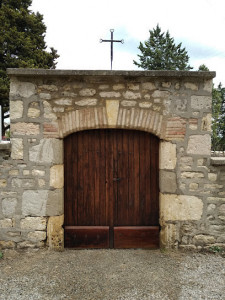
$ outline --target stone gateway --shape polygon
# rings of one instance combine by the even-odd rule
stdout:
[[[93,191],[89,183],[102,175],[92,170],[91,176],[85,175],[87,171],[84,157],[76,170],[76,163],[71,171],[64,171],[65,160],[64,155],[65,141],[76,135],[74,149],[81,148],[77,136],[88,133],[98,136],[98,130],[102,132],[117,130],[122,135],[129,131],[139,138],[144,133],[151,135],[159,141],[158,151],[159,157],[157,164],[159,172],[152,172],[149,179],[144,174],[135,181],[143,170],[147,171],[152,167],[147,162],[131,179],[144,187],[138,192],[146,202],[144,219],[150,221],[140,223],[129,220],[127,213],[132,203],[132,184],[119,190],[122,199],[127,199],[124,203],[119,201],[122,208],[116,211],[120,217],[122,226],[149,226],[156,225],[160,230],[158,237],[161,247],[197,249],[219,246],[225,247],[225,168],[222,161],[211,157],[211,99],[213,72],[169,71],[73,71],[55,70],[9,69],[8,73],[11,79],[10,92],[11,138],[11,156],[8,160],[1,153],[0,160],[0,248],[49,247],[53,249],[64,249],[64,226],[76,226],[75,220],[68,224],[68,211],[64,221],[64,210],[68,207],[67,198],[68,184],[76,175],[74,195],[85,194],[82,213],[91,218],[96,217],[89,211],[95,207],[91,205],[101,189],[105,190],[106,181],[99,184],[99,191]],[[158,211],[151,217],[151,204],[145,199],[151,192],[152,181],[155,188]],[[126,178],[132,174],[132,165],[134,161],[130,160],[122,175],[113,178]],[[77,226],[94,226],[83,220],[81,215],[81,221]],[[89,157],[94,156],[96,151],[92,152],[92,142],[89,142]],[[143,149],[151,156],[150,146],[146,144]],[[109,224],[101,224],[94,221],[95,226],[112,226]],[[72,207],[73,213],[77,214],[77,207]],[[150,223],[156,216],[158,221]],[[108,205],[107,210],[112,211],[112,207]],[[137,238],[142,234],[136,233]],[[143,201],[138,207],[142,207]]]

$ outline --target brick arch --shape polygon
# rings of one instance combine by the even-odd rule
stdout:
[[[58,137],[63,138],[74,132],[90,129],[118,128],[125,129],[131,129],[145,131],[151,133],[155,135],[161,139],[165,139],[165,133],[168,126],[168,120],[161,114],[155,111],[138,108],[124,108],[112,109],[105,107],[85,108],[80,110],[76,110],[68,112],[61,117],[56,125],[58,133],[55,129],[55,133]]]

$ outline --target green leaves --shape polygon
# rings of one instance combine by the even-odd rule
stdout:
[[[189,70],[193,68],[189,65],[188,66],[189,57],[185,48],[181,48],[182,43],[175,45],[174,39],[170,37],[169,30],[165,33],[161,33],[161,29],[158,24],[155,29],[149,31],[150,35],[149,39],[143,43],[141,41],[138,48],[142,54],[138,55],[140,62],[133,61],[134,64],[141,68],[149,70]]]
[[[50,48],[50,52],[46,51],[47,47],[45,41],[46,26],[43,22],[43,16],[39,13],[34,13],[29,10],[32,0],[1,0],[0,3],[0,104],[4,106],[4,111],[8,109],[9,103],[9,81],[6,72],[6,68],[45,68],[47,69],[56,67],[56,61],[59,56],[54,48]]]

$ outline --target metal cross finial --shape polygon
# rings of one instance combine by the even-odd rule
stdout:
[[[115,42],[119,42],[123,44],[124,42],[123,38],[122,40],[113,40],[113,35],[114,29],[110,29],[111,34],[111,38],[110,40],[106,40],[100,39],[100,43],[105,42],[110,42],[111,44],[111,70],[112,70],[113,54],[113,43]]]

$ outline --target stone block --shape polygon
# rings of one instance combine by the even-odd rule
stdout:
[[[117,84],[113,85],[113,90],[116,90],[114,91],[119,90],[125,89],[125,85],[123,84]]]
[[[63,189],[56,189],[56,190],[48,192],[48,197],[46,205],[46,211],[45,215],[48,216],[55,216],[62,215],[64,211],[63,212],[64,206],[64,200],[63,193]]]
[[[146,90],[152,90],[156,89],[156,87],[154,83],[150,82],[146,82],[142,84],[142,88]]]
[[[0,188],[5,188],[7,185],[7,180],[5,179],[0,179]]]
[[[160,193],[160,219],[166,221],[181,221],[196,220],[200,220],[203,212],[203,201],[195,196],[182,195],[170,194],[164,194]]]
[[[63,98],[62,99],[56,100],[53,102],[56,104],[65,106],[63,105],[72,105],[72,100],[71,99]]]
[[[202,131],[211,131],[212,115],[210,114],[205,115],[202,119],[201,128]]]
[[[45,171],[44,170],[34,169],[32,171],[32,175],[35,176],[45,176]]]
[[[212,93],[213,83],[213,81],[211,80],[206,80],[204,83],[203,90],[208,92]]]
[[[38,118],[40,115],[40,107],[38,102],[34,102],[30,103],[28,110],[28,113],[27,114],[28,118]]]
[[[100,92],[100,96],[103,98],[118,98],[122,95],[121,94],[120,92],[114,92],[116,91],[110,92],[109,92],[103,91],[105,92]]]
[[[35,94],[36,92],[36,87],[33,83],[27,82],[22,82],[11,80],[10,89],[10,95],[13,96],[19,97],[28,98]]]
[[[16,208],[17,204],[17,199],[15,198],[4,198],[2,201],[2,212],[5,217],[13,217],[13,216],[15,213]]]
[[[163,193],[175,193],[177,188],[176,178],[176,174],[173,172],[162,170],[160,170],[160,192]]]
[[[2,219],[4,220],[0,220],[0,228],[9,228],[13,227],[13,224],[12,219]]]
[[[188,89],[195,91],[199,90],[198,89],[198,85],[194,83],[189,82],[185,82],[187,83],[184,83],[185,88]]]
[[[160,169],[164,169],[171,170],[175,169],[177,160],[176,151],[176,144],[171,144],[173,143],[163,141],[163,142],[160,143],[160,152],[159,167]]]
[[[147,102],[143,102],[139,103],[139,107],[142,108],[150,108],[152,105],[152,103],[145,101]]]
[[[24,117],[23,116],[23,102],[21,101],[10,101],[10,119],[13,120],[20,118]]]
[[[139,90],[140,89],[140,85],[139,84],[131,83],[127,83],[127,88],[130,90]]]
[[[50,168],[50,186],[57,189],[60,189],[64,187],[64,165],[55,165]]]
[[[0,248],[1,250],[6,249],[12,249],[16,247],[16,243],[12,241],[1,241],[0,239]]]
[[[128,91],[127,91],[123,93],[123,97],[126,99],[132,100],[139,99],[141,98],[141,94],[136,92]]]
[[[49,93],[40,93],[39,95],[42,100],[50,100],[51,98],[51,94]]]
[[[30,241],[35,243],[38,242],[44,241],[46,238],[46,232],[44,231],[36,231],[32,232],[29,232],[27,236]]]
[[[46,230],[47,223],[47,219],[44,217],[25,217],[27,218],[22,219],[20,223],[20,225],[21,229],[30,230],[37,230],[35,231],[42,230]]]
[[[187,153],[190,154],[209,155],[211,155],[211,136],[208,134],[204,134],[206,135],[194,135],[190,136],[188,140]]]
[[[207,110],[211,108],[212,102],[212,98],[208,96],[191,96],[191,108],[194,110],[203,110],[201,109]]]
[[[87,88],[80,90],[79,95],[82,96],[92,96],[96,94],[96,90],[94,89]]]
[[[16,160],[20,160],[23,159],[23,139],[19,138],[11,138],[11,158]]]
[[[23,192],[22,197],[22,215],[25,216],[46,216],[46,207],[48,199],[48,191],[46,190],[36,190],[38,191],[32,190],[27,190]]]
[[[76,105],[81,106],[93,106],[97,105],[98,100],[97,99],[87,98],[89,99],[80,100],[75,102]]]
[[[106,111],[108,123],[109,126],[115,126],[117,124],[117,120],[119,107],[119,101],[117,100],[106,100]]]
[[[169,97],[170,93],[171,92],[165,91],[161,91],[157,90],[153,92],[152,97],[155,98],[162,98],[167,99]]]
[[[48,236],[47,242],[50,249],[57,250],[63,250],[64,246],[64,231],[62,225],[63,227],[64,219],[64,215],[59,215],[61,216],[57,216],[49,217],[47,229],[47,238]]]
[[[180,178],[188,178],[186,179],[191,178],[191,179],[194,178],[204,178],[205,175],[203,173],[199,172],[182,172],[180,176]]]
[[[52,92],[57,92],[58,91],[58,87],[55,85],[43,85],[39,86],[39,89],[44,90],[46,90]]]
[[[38,124],[33,123],[17,122],[19,123],[15,123],[11,124],[11,130],[13,135],[38,135],[40,132],[40,125]]]
[[[194,236],[193,241],[194,244],[198,246],[206,246],[204,245],[215,243],[215,238],[213,236],[207,235],[201,235],[203,234]]]
[[[21,188],[19,187],[26,188],[31,188],[35,187],[35,180],[33,179],[25,179],[17,178],[13,178],[12,181],[12,187],[15,188]]]
[[[24,242],[17,243],[17,247],[18,249],[31,248],[36,248],[36,247],[40,248],[44,247],[45,243],[42,241],[37,242],[35,243],[36,242],[26,241],[22,241]]]
[[[43,101],[44,113],[44,118],[48,119],[52,121],[53,121],[57,120],[57,116],[56,115],[53,111],[52,107],[50,103],[46,101]]]
[[[172,249],[177,248],[177,239],[178,241],[177,235],[178,237],[177,229],[175,224],[167,224],[161,228],[160,235],[160,248]]]
[[[30,148],[29,153],[29,160],[36,163],[58,164],[63,164],[63,149],[62,140],[51,138],[47,138],[45,139],[41,139],[39,144],[34,146]]]
[[[215,182],[217,179],[217,174],[213,173],[208,173],[208,178],[211,182]]]
[[[137,102],[135,101],[129,100],[131,101],[127,100],[123,100],[122,102],[121,100],[121,105],[127,107],[134,107],[135,106]]]

